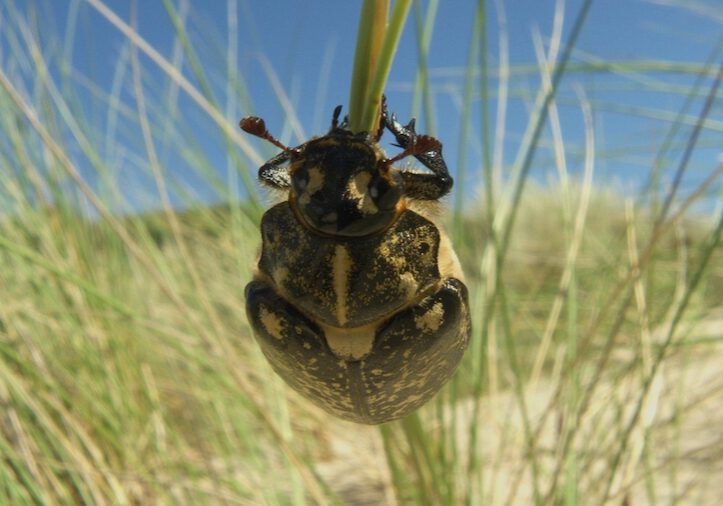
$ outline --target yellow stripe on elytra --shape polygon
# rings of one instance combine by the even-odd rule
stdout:
[[[336,245],[332,265],[333,287],[336,297],[336,314],[339,325],[344,326],[347,321],[347,305],[348,283],[352,265],[352,261],[345,246],[341,245]]]

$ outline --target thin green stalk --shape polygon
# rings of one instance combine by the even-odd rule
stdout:
[[[586,0],[580,9],[574,22],[563,53],[552,77],[551,87],[544,95],[533,124],[532,131],[527,142],[516,163],[513,172],[517,174],[512,200],[512,208],[503,228],[498,257],[498,270],[503,270],[504,263],[521,197],[532,163],[533,158],[536,152],[539,138],[548,115],[550,105],[555,96],[565,71],[578,37],[581,32],[588,13],[594,0]]]
[[[441,487],[437,479],[437,474],[434,469],[435,463],[431,457],[430,450],[430,441],[422,426],[419,414],[415,412],[401,420],[401,425],[408,442],[415,471],[419,482],[418,487],[422,493],[421,498],[424,503],[434,503],[433,498],[438,498]]]
[[[494,241],[494,229],[493,225],[494,216],[492,164],[490,135],[491,127],[490,121],[488,61],[489,57],[487,43],[487,0],[478,0],[475,14],[474,27],[479,27],[478,42],[479,46],[481,105],[482,167],[485,191],[487,229],[492,233],[490,240]],[[486,339],[487,331],[480,326],[484,318],[479,316],[483,307],[484,293],[481,287],[472,294],[472,314],[478,316],[473,326],[471,351],[479,350],[474,355],[477,359],[475,363],[473,387],[473,419],[478,419],[480,410],[484,373],[483,365],[486,360]],[[472,423],[470,429],[470,444],[467,450],[468,465],[466,482],[468,483],[465,500],[465,505],[470,506],[474,503],[471,492],[474,488],[471,484],[476,482],[481,496],[483,495],[483,481],[478,450],[478,424]],[[455,237],[459,240],[461,236],[459,213],[455,212],[455,219],[457,224]],[[461,191],[456,198],[461,199]]]
[[[499,281],[498,287],[499,304],[504,334],[504,341],[513,377],[513,387],[517,403],[522,417],[526,447],[526,454],[532,473],[533,494],[537,505],[543,503],[539,484],[540,474],[536,444],[524,391],[524,376],[518,356],[514,336],[511,329],[510,316],[505,286]],[[510,489],[510,498],[518,491]]]
[[[46,504],[48,501],[38,477],[27,468],[27,464],[21,456],[17,454],[12,447],[6,444],[4,438],[0,438],[0,452],[4,457],[4,462],[0,467],[0,489],[9,492],[13,504]],[[5,399],[0,396],[0,401],[9,403],[10,399]]]
[[[366,95],[362,112],[361,131],[375,132],[380,112],[381,100],[391,66],[412,0],[396,0],[389,25],[384,35],[380,52],[374,66],[374,71]]]
[[[82,279],[74,273],[62,270],[53,263],[42,256],[16,242],[8,239],[0,234],[0,247],[15,255],[41,267],[51,273],[58,278],[70,283],[107,305],[126,317],[135,318],[138,316],[136,311],[110,296],[102,292],[91,282]]]
[[[656,229],[664,221],[675,196],[683,175],[688,167],[688,163],[698,140],[703,125],[717,97],[717,91],[723,76],[723,60],[719,67],[717,75],[711,88],[704,104],[703,109],[691,134],[688,142],[673,179],[670,190],[666,196],[654,226]]]
[[[426,15],[422,19],[422,6],[421,2],[416,2],[414,6],[414,12],[418,57],[417,74],[415,80],[415,87],[412,108],[412,117],[419,117],[420,108],[419,106],[420,100],[423,105],[425,131],[430,135],[435,136],[435,122],[433,113],[432,98],[429,85],[428,68],[428,54],[430,45],[439,2],[438,0],[430,0],[427,9]]]
[[[684,125],[683,119],[688,115],[688,113],[702,89],[708,76],[705,74],[699,74],[692,86],[686,89],[687,91],[685,101],[678,111],[676,117],[673,121],[658,149],[653,160],[651,173],[649,179],[643,187],[640,193],[641,197],[649,193],[656,188],[664,165],[664,161],[665,157],[670,151],[673,146],[673,142],[679,131]],[[706,60],[705,65],[712,67],[723,49],[723,36],[722,36]],[[656,206],[656,202],[652,201],[651,205]],[[652,192],[653,196],[657,195],[657,192]]]
[[[238,131],[236,126],[229,125],[225,118],[179,71],[154,48],[127,24],[122,20],[100,0],[85,0],[124,35],[131,43],[135,45],[145,54],[185,92],[218,125],[221,130],[233,140],[252,161],[260,165],[263,161],[252,147],[246,138]]]
[[[363,121],[365,103],[373,72],[381,47],[381,42],[385,34],[389,4],[388,0],[364,0],[362,4],[357,35],[357,39],[351,83],[349,105],[349,119],[351,131],[371,131]]]
[[[183,18],[178,11],[171,0],[163,0],[163,4],[174,28],[177,39],[182,46],[192,73],[200,88],[201,92],[210,105],[217,111],[221,110],[208,81],[203,67],[189,39]],[[239,155],[233,140],[226,130],[221,130],[226,150],[227,156],[233,160],[233,166],[238,168],[247,197],[256,208],[260,205],[254,182],[250,175],[251,171],[245,170],[246,165]]]
[[[627,446],[630,435],[636,425],[641,413],[643,404],[642,400],[646,395],[652,384],[658,369],[664,357],[675,334],[676,329],[689,302],[692,294],[695,290],[715,249],[720,241],[723,228],[723,213],[721,213],[716,230],[711,237],[709,246],[703,250],[703,257],[684,292],[683,299],[678,305],[668,330],[666,337],[653,362],[651,372],[646,378],[634,413],[624,430],[620,445],[610,467],[609,478],[606,485],[603,503],[609,496],[617,469]],[[688,145],[680,161],[672,187],[667,195],[653,228],[658,230],[664,221],[683,173],[687,168],[693,148],[697,141],[700,131],[700,126],[710,111],[720,83],[723,78],[723,62],[721,62],[717,76],[710,89],[708,97],[699,116],[698,124],[691,134],[689,140]]]
[[[379,428],[382,439],[387,465],[390,470],[393,488],[398,502],[401,503],[402,491],[406,489],[407,474],[399,464],[394,456],[394,451],[392,444],[395,440],[395,436],[390,424],[382,424]]]
[[[686,288],[683,298],[677,306],[671,322],[667,330],[665,338],[661,346],[657,348],[657,353],[652,363],[652,368],[642,384],[633,414],[627,424],[619,440],[620,444],[609,468],[610,470],[601,504],[606,503],[609,497],[618,466],[619,466],[628,444],[631,432],[637,424],[641,414],[643,404],[642,400],[647,394],[669,349],[678,327],[694,293],[707,270],[711,258],[721,242],[723,234],[723,212],[721,212],[716,228],[709,237],[708,244],[703,247],[702,257]]]
[[[475,81],[475,64],[479,58],[480,50],[486,50],[485,44],[486,36],[484,29],[485,18],[484,1],[481,1],[476,10],[470,40],[465,76],[465,80],[463,96],[463,104],[471,104]],[[457,188],[465,183],[467,167],[467,157],[469,150],[469,135],[472,107],[462,107],[460,118],[460,130],[457,161]],[[462,237],[462,213],[464,208],[465,198],[464,191],[457,191],[455,195],[453,218],[453,236],[455,244],[459,244]],[[487,78],[484,71],[481,79],[483,110],[483,137],[488,133],[485,123],[488,119],[487,114],[488,109],[487,100]],[[489,147],[483,140],[483,150],[489,159]],[[486,68],[486,57],[482,63]]]
[[[556,93],[560,82],[565,73],[568,62],[592,4],[592,0],[586,0],[578,12],[559,63],[556,67],[551,82],[551,86],[544,95],[535,115],[531,133],[526,136],[526,140],[518,156],[514,171],[517,175],[513,195],[511,201],[511,210],[504,225],[501,229],[501,235],[499,245],[495,244],[495,271],[496,281],[491,293],[488,297],[482,320],[481,329],[483,337],[487,335],[488,327],[494,315],[494,308],[497,303],[501,286],[501,274],[503,270],[510,239],[521,197],[542,130],[547,118],[548,108]],[[478,413],[482,382],[478,381],[474,392],[475,406],[475,415]],[[473,448],[471,448],[471,458],[475,458]]]

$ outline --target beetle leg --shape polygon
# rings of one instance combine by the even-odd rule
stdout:
[[[431,170],[433,174],[399,171],[405,187],[405,196],[413,199],[428,200],[436,200],[447,194],[452,188],[453,180],[449,173],[446,163],[442,155],[442,148],[440,143],[439,148],[415,156],[424,166]],[[399,146],[406,149],[409,144],[413,142],[417,135],[415,128],[415,119],[411,119],[405,127],[396,120],[396,115],[388,113],[385,102],[383,100],[382,117],[386,127],[394,136]]]
[[[380,140],[383,134],[386,123],[387,115],[388,113],[386,101],[386,96],[382,94],[381,101],[381,107],[378,127],[373,138],[374,142],[379,143]]]
[[[275,188],[284,190],[290,188],[291,184],[291,180],[287,165],[290,155],[288,151],[284,151],[277,155],[261,166],[258,172],[258,176],[261,182],[267,185]]]

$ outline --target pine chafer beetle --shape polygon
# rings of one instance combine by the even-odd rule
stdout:
[[[347,118],[339,122],[341,106],[335,108],[330,131],[295,148],[286,147],[269,133],[262,119],[250,116],[241,120],[241,129],[274,144],[283,151],[258,169],[261,183],[285,192],[288,199],[268,209],[261,221],[262,249],[254,278],[246,287],[246,311],[260,347],[275,371],[294,389],[335,416],[360,423],[382,423],[407,415],[430,399],[450,378],[462,358],[470,333],[468,298],[460,266],[449,240],[424,209],[424,201],[436,201],[449,192],[453,183],[442,155],[442,144],[433,137],[416,134],[413,120],[403,127],[383,104],[379,129],[371,134],[350,132]],[[385,127],[393,134],[402,152],[388,159],[378,144]],[[393,163],[412,155],[431,172],[417,172],[393,167]]]

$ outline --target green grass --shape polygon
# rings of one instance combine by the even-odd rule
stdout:
[[[249,176],[264,158],[227,118],[209,84],[214,69],[203,66],[183,17],[171,1],[164,4],[177,33],[177,53],[190,63],[192,82],[97,0],[89,4],[126,36],[129,44],[115,76],[129,88],[91,89],[74,69],[58,72],[64,58],[48,59],[30,17],[21,16],[9,0],[0,5],[8,22],[0,35],[13,50],[0,75],[0,504],[314,504],[395,502],[402,504],[639,504],[709,504],[722,493],[715,470],[721,464],[720,414],[723,404],[721,310],[723,283],[720,210],[694,210],[721,180],[721,165],[711,165],[695,189],[660,184],[690,169],[686,159],[655,174],[645,199],[623,199],[615,189],[592,184],[595,167],[608,156],[595,148],[594,113],[617,104],[597,104],[580,92],[576,104],[587,128],[585,146],[567,146],[561,134],[557,90],[577,29],[585,30],[582,14],[564,41],[557,30],[537,66],[506,67],[504,54],[491,61],[483,29],[473,32],[461,98],[468,113],[481,100],[482,136],[466,130],[464,141],[484,146],[482,167],[463,162],[486,183],[479,200],[455,200],[454,212],[445,217],[465,270],[473,311],[474,339],[457,375],[435,400],[411,417],[379,427],[365,427],[335,420],[289,390],[274,375],[255,344],[245,318],[243,288],[253,271],[261,206]],[[656,156],[663,161],[671,149],[694,152],[720,127],[700,98],[714,97],[721,48],[714,48],[709,63],[599,62],[576,71],[640,76],[674,67],[679,72],[708,77],[693,86],[666,90],[692,98],[677,117],[663,111],[629,111],[659,119],[666,129]],[[511,80],[535,70],[543,83],[528,100],[531,120],[514,162],[501,165],[505,126],[486,109],[487,99],[531,93]],[[235,181],[254,192],[248,201],[205,206],[162,167],[165,150],[174,150],[197,167],[198,177],[220,192]],[[180,118],[172,97],[184,93],[215,126],[231,167],[223,181],[194,139],[194,118]],[[126,162],[144,168],[158,209],[132,214],[120,191],[117,160],[108,153],[123,148]],[[438,4],[430,1],[427,12],[414,5],[421,55],[427,51]],[[543,186],[530,178],[535,153],[549,156],[558,180]],[[414,101],[431,118],[429,68],[421,64]],[[251,113],[251,101],[241,80],[229,76],[229,86]],[[362,91],[351,91],[352,111],[374,109]],[[142,65],[158,65],[168,81],[152,82]],[[91,166],[96,184],[88,185],[78,169],[81,158]],[[490,8],[481,0],[474,20],[490,25]],[[579,180],[568,174],[573,156],[585,167]],[[176,211],[169,195],[182,194],[187,211]],[[93,94],[94,112],[78,105],[86,94]],[[130,132],[140,132],[139,143],[125,144]],[[281,106],[293,107],[280,89]],[[286,129],[298,129],[292,114]],[[367,61],[367,83],[375,81]],[[99,133],[99,124],[116,126]]]

